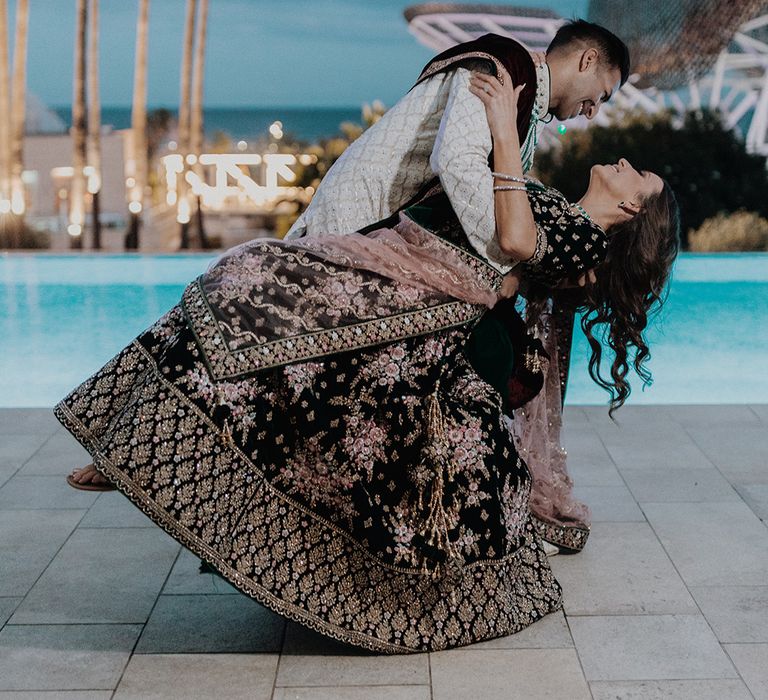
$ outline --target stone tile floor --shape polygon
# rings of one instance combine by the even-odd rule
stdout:
[[[717,700],[768,699],[768,492],[768,408],[764,406],[651,406],[623,408],[616,426],[601,407],[571,407],[566,410],[564,440],[578,496],[592,506],[595,524],[585,553],[553,557],[552,564],[565,592],[565,609],[517,635],[446,652],[395,657],[371,655],[331,641],[274,615],[214,576],[197,572],[198,560],[159,529],[118,493],[93,494],[68,488],[63,475],[88,457],[46,409],[0,409],[0,700],[7,698],[236,698],[288,700],[427,700],[472,699]]]

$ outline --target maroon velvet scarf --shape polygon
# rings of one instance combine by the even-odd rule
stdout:
[[[453,69],[471,60],[482,59],[489,61],[493,74],[498,78],[502,67],[508,72],[515,86],[525,82],[525,87],[519,96],[517,126],[520,143],[524,141],[529,128],[537,88],[536,69],[533,61],[527,49],[515,40],[495,34],[489,33],[474,40],[456,45],[439,54],[426,65],[415,84],[417,84],[438,73]]]

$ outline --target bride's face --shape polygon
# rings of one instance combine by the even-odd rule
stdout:
[[[615,164],[596,165],[591,168],[589,189],[599,193],[608,202],[613,202],[618,206],[619,202],[633,203],[638,205],[644,199],[661,192],[663,188],[663,182],[660,176],[650,171],[636,170],[627,160],[622,158]]]

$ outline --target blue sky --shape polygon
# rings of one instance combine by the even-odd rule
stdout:
[[[433,52],[418,43],[408,31],[402,10],[413,3],[396,0],[210,0],[205,91],[206,106],[354,106],[378,98],[391,105],[407,90]],[[71,103],[75,0],[31,0],[28,79],[29,90],[51,106]],[[101,81],[103,105],[128,105],[131,98],[137,0],[101,0]],[[177,104],[185,0],[150,0],[149,105],[173,105]],[[497,0],[497,4],[550,8],[567,17],[586,15],[589,0]],[[12,28],[14,1],[10,0],[10,23]]]

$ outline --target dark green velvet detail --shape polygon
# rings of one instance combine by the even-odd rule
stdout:
[[[514,351],[509,332],[503,323],[490,313],[486,313],[480,320],[471,333],[464,348],[464,352],[476,373],[487,383],[494,387],[501,395],[504,400],[505,408],[507,402],[508,382],[513,372],[514,366]]]

